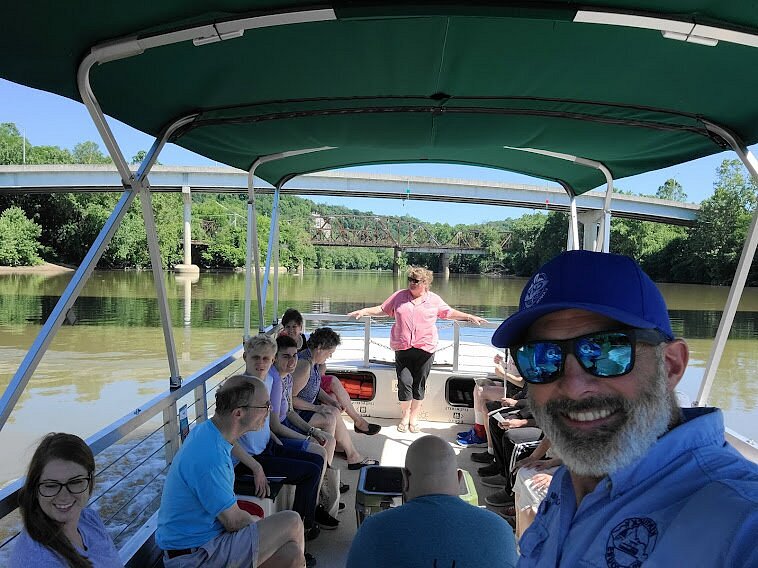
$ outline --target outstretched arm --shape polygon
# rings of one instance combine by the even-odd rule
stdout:
[[[381,305],[371,307],[367,307],[357,310],[351,312],[346,315],[349,317],[353,317],[356,319],[366,316],[379,316],[386,315],[383,311]]]
[[[451,319],[461,321],[465,321],[473,323],[480,325],[484,323],[488,323],[488,320],[477,316],[453,309],[448,314],[446,319]]]

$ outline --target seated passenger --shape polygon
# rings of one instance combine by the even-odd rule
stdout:
[[[496,507],[505,507],[504,515],[508,517],[515,517],[515,506],[512,491],[512,472],[510,468],[514,453],[521,444],[536,442],[542,437],[542,432],[537,426],[528,407],[526,399],[511,401],[516,403],[511,407],[505,407],[500,410],[499,416],[489,416],[489,424],[495,460],[493,463],[478,469],[478,473],[482,478],[481,482],[484,486],[497,488],[497,491],[485,497],[486,504]],[[519,396],[526,396],[526,389]]]
[[[538,446],[530,456],[516,462],[515,467],[518,468],[514,485],[516,537],[518,540],[535,518],[539,505],[546,496],[554,473],[562,463],[559,457],[544,457],[549,456],[551,445],[549,438],[543,438]]]
[[[216,411],[214,416],[194,428],[171,464],[164,486],[155,539],[164,552],[163,560],[165,568],[194,567],[259,566],[263,564],[299,568],[305,564],[302,521],[295,512],[283,511],[259,520],[239,508],[235,496],[231,452],[233,442],[245,432],[261,429],[269,413],[270,403],[265,386],[259,380],[233,375],[216,392]]]
[[[323,455],[326,465],[331,465],[333,459],[336,443],[333,435],[334,425],[323,430],[304,421],[292,406],[292,393],[293,383],[292,374],[296,367],[298,359],[296,341],[286,335],[282,335],[276,338],[277,350],[274,362],[269,371],[272,381],[271,397],[272,403],[272,418],[278,418],[270,422],[272,431],[286,444],[290,441],[299,440],[307,444],[303,449]]]
[[[475,424],[469,431],[458,433],[457,445],[461,447],[484,447],[486,442],[487,452],[472,454],[473,461],[484,463],[491,463],[494,459],[494,452],[489,430],[487,417],[488,411],[487,402],[501,402],[501,406],[512,406],[516,404],[514,399],[507,398],[505,394],[509,383],[521,390],[525,384],[511,361],[505,362],[502,355],[498,354],[494,356],[495,372],[499,377],[505,380],[506,384],[502,386],[486,379],[478,379],[473,391],[475,419]]]
[[[320,387],[323,392],[319,392],[319,400],[324,404],[328,404],[346,413],[353,420],[355,432],[372,436],[381,430],[381,425],[370,423],[355,410],[348,394],[341,382],[334,376],[325,374],[325,365],[321,364],[320,369],[321,374]],[[303,318],[299,311],[291,308],[286,310],[282,317],[283,333],[296,341],[299,356],[304,359],[312,359],[308,348],[307,341],[303,332]]]
[[[327,430],[322,430],[304,421],[292,406],[292,374],[297,364],[297,346],[295,340],[285,334],[276,338],[277,352],[274,362],[269,371],[272,382],[271,397],[272,401],[271,424],[272,431],[284,444],[321,455],[325,465],[322,475],[320,494],[320,504],[333,517],[345,506],[339,500],[340,491],[339,470],[332,469],[332,465],[336,444],[333,434],[336,420],[331,421]],[[317,512],[320,518],[324,512]],[[342,486],[349,491],[349,486]]]
[[[322,374],[321,370],[327,359],[332,356],[340,342],[340,336],[329,327],[315,329],[308,340],[309,353],[302,355],[293,374],[294,385],[292,390],[297,394],[292,403],[306,423],[313,418],[315,413],[319,413],[332,416],[336,419],[335,436],[338,448],[345,452],[348,463],[348,469],[356,470],[368,465],[378,465],[378,461],[374,459],[364,458],[353,444],[339,410],[333,406],[319,403],[318,399]]]
[[[336,529],[339,521],[317,506],[318,494],[324,468],[324,453],[318,454],[308,452],[298,447],[291,447],[283,444],[270,429],[270,412],[266,417],[261,428],[244,434],[235,442],[232,451],[236,475],[252,475],[255,482],[255,494],[259,497],[266,497],[271,493],[267,476],[283,477],[282,483],[295,485],[293,509],[299,513],[303,519],[309,538],[315,538],[319,531],[313,529],[316,522],[321,528]],[[269,373],[278,346],[273,338],[265,334],[259,334],[246,340],[243,355],[246,366],[245,377],[263,380],[266,390],[266,395],[270,395],[273,380]],[[279,424],[278,418],[273,421]]]
[[[281,324],[283,328],[281,335],[287,335],[296,341],[298,353],[307,349],[307,337],[303,334],[304,324],[304,320],[302,314],[297,310],[293,308],[288,308],[282,316]]]
[[[516,549],[512,528],[495,513],[468,504],[459,497],[462,472],[457,470],[455,453],[448,443],[435,436],[424,436],[411,444],[407,452],[403,476],[405,505],[370,516],[362,523],[352,543],[347,562],[347,568],[374,568],[392,566],[454,568],[511,567],[516,565]]]
[[[110,568],[123,566],[117,550],[97,512],[86,506],[94,488],[95,463],[92,451],[82,439],[75,435],[63,433],[51,433],[44,437],[37,448],[30,463],[25,483],[19,494],[19,504],[24,526],[13,551],[10,563],[11,568],[42,567],[79,567]]]

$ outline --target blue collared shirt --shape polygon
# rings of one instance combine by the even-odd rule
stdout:
[[[164,550],[173,550],[200,547],[222,533],[225,529],[218,518],[219,514],[235,504],[234,476],[230,453],[233,446],[222,435],[212,420],[206,420],[194,428],[175,457],[165,480],[155,536],[158,546]]]
[[[714,408],[683,409],[684,422],[660,438],[642,459],[602,479],[594,490],[583,499],[577,509],[575,493],[568,470],[564,466],[556,472],[546,497],[540,506],[537,517],[521,538],[519,567],[606,567],[610,568],[664,566],[758,566],[758,465],[747,460],[725,442],[722,412]]]

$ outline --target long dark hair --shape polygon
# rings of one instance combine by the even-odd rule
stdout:
[[[60,555],[71,568],[92,568],[91,562],[78,554],[73,545],[63,533],[63,525],[46,515],[39,506],[38,487],[43,470],[50,461],[57,459],[77,463],[86,469],[90,477],[89,496],[94,488],[94,475],[95,465],[94,456],[88,445],[78,436],[65,433],[50,433],[43,438],[36,450],[29,465],[25,484],[19,493],[19,504],[26,531],[31,538]]]

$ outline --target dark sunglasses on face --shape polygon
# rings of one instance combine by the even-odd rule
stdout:
[[[418,284],[422,282],[422,280],[410,277],[408,277],[408,281],[409,283]]]
[[[595,377],[606,378],[618,377],[627,374],[633,369],[635,360],[635,343],[640,342],[656,345],[667,339],[659,330],[635,328],[631,329],[596,332],[565,340],[537,340],[510,347],[511,355],[521,375],[526,382],[533,384],[545,384],[553,382],[563,375],[566,358],[569,353],[573,354],[580,366],[587,372]]]

